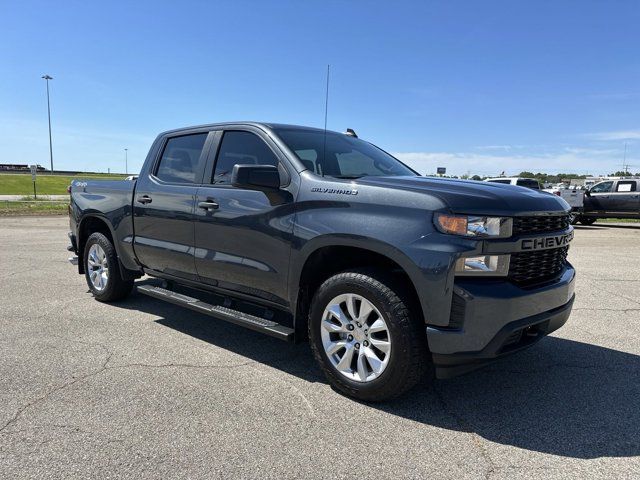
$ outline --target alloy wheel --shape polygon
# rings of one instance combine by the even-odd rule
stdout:
[[[337,296],[330,301],[324,310],[321,323],[321,337],[325,353],[334,367],[345,377],[360,382],[369,382],[380,376],[388,366],[391,350],[391,335],[387,324],[382,314],[370,301],[358,294],[349,293]]]
[[[109,277],[109,268],[105,252],[101,246],[97,243],[90,246],[87,258],[89,278],[93,287],[98,291],[103,291],[107,285]]]

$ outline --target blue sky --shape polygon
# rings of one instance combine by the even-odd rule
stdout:
[[[640,1],[501,1],[337,2],[332,1],[126,2],[37,2],[0,0],[0,162],[49,164],[44,73],[50,74],[55,167],[65,169],[124,171],[124,147],[129,149],[129,171],[137,171],[155,135],[168,128],[219,121],[247,119],[323,126],[326,64],[332,64],[328,128],[340,131],[353,127],[360,136],[397,155],[425,174],[445,165],[450,173],[513,174],[523,170],[601,174],[621,169],[625,141],[631,170],[640,172]]]

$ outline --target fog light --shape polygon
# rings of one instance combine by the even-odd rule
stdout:
[[[463,276],[507,276],[509,269],[510,255],[479,255],[481,256],[462,257],[457,260],[455,269],[456,275]]]

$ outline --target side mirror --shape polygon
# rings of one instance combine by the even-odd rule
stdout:
[[[584,193],[587,196],[591,196],[591,193],[589,188],[587,188]]]
[[[270,165],[256,165],[236,164],[233,168],[231,179],[231,184],[236,187],[261,190],[264,189],[279,189],[281,182],[278,167]]]

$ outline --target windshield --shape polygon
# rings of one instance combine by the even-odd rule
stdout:
[[[519,186],[527,187],[527,188],[539,190],[540,188],[539,184],[536,180],[532,179],[518,179],[516,184]]]
[[[334,132],[326,132],[326,139],[323,131],[292,129],[275,129],[278,135],[308,169],[319,175],[340,178],[359,178],[365,176],[417,176],[415,172],[387,153],[367,142],[344,134],[338,134]],[[326,154],[323,153],[326,145]]]

